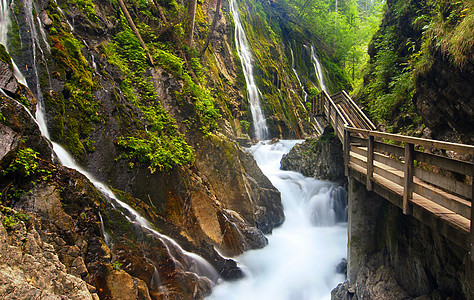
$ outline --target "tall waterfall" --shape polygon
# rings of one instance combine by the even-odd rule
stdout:
[[[328,92],[328,90],[326,86],[324,77],[323,70],[319,61],[315,53],[314,47],[315,46],[311,45],[311,56],[313,64],[315,71],[317,77],[319,82],[320,88],[323,91]]]
[[[223,299],[231,300],[250,299],[272,299],[287,300],[292,299],[305,300],[330,299],[330,292],[339,283],[344,281],[345,276],[336,272],[337,266],[346,255],[347,235],[347,227],[345,215],[345,204],[346,192],[341,188],[337,188],[334,184],[305,177],[299,173],[280,170],[280,162],[282,155],[288,152],[298,141],[281,141],[273,145],[260,143],[254,146],[250,150],[263,172],[280,192],[286,219],[281,227],[274,229],[273,233],[267,236],[269,244],[263,249],[249,251],[236,259],[247,276],[236,282],[226,282],[215,287],[213,293],[209,298],[218,300]]]
[[[157,237],[165,245],[168,250],[170,257],[174,257],[172,253],[177,253],[186,261],[185,269],[198,275],[208,277],[212,282],[217,282],[219,276],[215,269],[203,258],[193,253],[188,252],[181,248],[179,244],[167,236],[156,231],[151,224],[134,209],[132,207],[116,198],[113,192],[104,184],[95,179],[92,175],[78,165],[72,157],[63,147],[56,143],[51,141],[54,152],[62,164],[67,167],[76,170],[86,176],[96,188],[99,191],[108,199],[114,208],[117,204],[125,210],[125,215],[128,221],[139,224],[143,228]],[[36,59],[36,47],[39,46],[37,32],[35,28],[37,19],[33,18],[33,5],[32,0],[26,0],[25,11],[32,43],[32,54]],[[8,31],[11,22],[9,12],[10,9],[7,0],[2,0],[2,5],[0,13],[0,43],[7,45],[7,35],[4,30]],[[32,117],[37,123],[43,136],[49,140],[44,107],[41,101],[43,97],[38,97],[38,106],[36,115],[36,119]],[[107,241],[107,235],[103,226],[102,226],[104,237]],[[38,82],[37,93],[41,95],[41,90]],[[34,72],[38,71],[35,64]],[[102,215],[98,216],[102,221]],[[34,75],[38,78],[38,73]]]
[[[241,60],[242,67],[246,81],[248,98],[250,105],[253,121],[256,138],[260,140],[267,138],[268,130],[265,117],[260,106],[259,93],[253,74],[252,56],[246,35],[241,22],[238,6],[236,0],[230,0],[230,7],[235,26],[235,40],[238,54]]]

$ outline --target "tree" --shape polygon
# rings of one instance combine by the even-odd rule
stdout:
[[[187,42],[188,46],[191,47],[193,46],[193,38],[195,21],[195,17],[197,5],[197,0],[190,0],[189,6],[188,9],[188,14],[190,17],[188,33]]]

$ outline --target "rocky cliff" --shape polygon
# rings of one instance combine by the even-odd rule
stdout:
[[[84,298],[200,298],[209,293],[215,279],[211,271],[202,271],[185,251],[189,251],[204,257],[223,279],[234,279],[243,275],[232,260],[222,258],[215,249],[229,257],[266,244],[265,234],[284,221],[279,193],[261,172],[253,159],[234,141],[251,136],[245,91],[239,59],[233,47],[232,24],[225,2],[208,50],[200,57],[197,53],[208,34],[216,3],[212,1],[198,4],[192,46],[186,44],[184,33],[187,29],[186,3],[161,1],[125,1],[125,9],[116,1],[24,1],[11,2],[7,51],[2,47],[0,58],[1,113],[0,182],[2,217],[2,258],[11,254],[13,259],[1,262],[2,274],[15,270],[11,278],[2,278],[6,284],[2,295],[22,298],[39,293]],[[101,193],[80,173],[61,166],[30,114],[36,111],[38,101],[43,107],[50,139],[64,146],[80,165],[96,178],[111,187],[116,198],[132,207],[149,221],[156,230],[174,239],[182,248],[135,223],[136,218],[114,200]],[[294,78],[287,77],[284,96],[265,111],[274,115],[272,134],[287,137],[310,135],[312,129],[304,119],[305,110],[291,90],[299,88]],[[10,55],[26,79],[29,89],[16,80]],[[281,57],[283,49],[276,50],[280,60],[273,67],[276,71],[287,61]],[[9,288],[26,279],[21,291]],[[40,264],[49,265],[41,273],[33,268]],[[268,67],[266,62],[259,65],[262,69]]]

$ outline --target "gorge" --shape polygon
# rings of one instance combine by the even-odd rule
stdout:
[[[450,2],[446,7],[426,1],[314,1],[73,0],[2,0],[0,28],[0,298],[143,299],[330,299],[331,290],[344,281],[348,247],[357,245],[357,290],[346,282],[334,290],[332,297],[378,298],[380,287],[390,290],[390,297],[469,297],[470,288],[463,270],[463,252],[382,201],[362,192],[363,188],[344,177],[341,148],[330,129],[312,114],[314,100],[320,91],[331,93],[358,86],[352,93],[382,131],[401,130],[419,136],[440,138],[469,143],[472,99],[469,88],[448,89],[453,96],[446,97],[442,86],[449,86],[453,80],[469,85],[472,74],[472,52],[460,46],[464,60],[458,66],[436,48],[432,65],[421,65],[431,43],[421,42],[434,34],[438,10],[444,10],[452,27],[472,17],[471,4]],[[358,207],[366,211],[348,210],[359,217],[358,230],[370,232],[361,241],[347,240],[346,187],[351,198],[369,199]],[[370,56],[365,75],[360,74],[370,34],[376,31],[384,4],[385,16],[368,50]],[[436,243],[425,259],[417,254],[419,241]],[[461,127],[451,120],[459,116]],[[416,275],[403,277],[404,270]],[[327,171],[339,174],[327,178]],[[401,30],[392,30],[396,22]]]

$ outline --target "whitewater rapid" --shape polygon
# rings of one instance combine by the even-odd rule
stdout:
[[[308,178],[296,172],[280,170],[280,160],[295,144],[302,141],[281,141],[273,145],[260,143],[249,149],[263,172],[280,192],[286,219],[281,227],[274,229],[273,233],[267,236],[269,243],[265,248],[248,252],[235,259],[246,275],[244,279],[234,282],[226,282],[216,286],[209,299],[245,299],[250,300],[254,299],[285,300],[289,299],[302,300],[330,299],[330,291],[345,280],[345,275],[336,273],[336,267],[347,254],[347,225],[345,221],[344,213],[337,209],[337,194],[341,192],[333,183]]]

